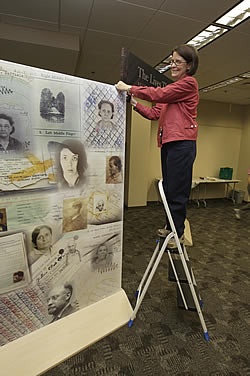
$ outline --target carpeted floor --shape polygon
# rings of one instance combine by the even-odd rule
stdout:
[[[205,341],[199,318],[196,312],[182,310],[177,307],[176,290],[176,283],[168,281],[168,256],[164,255],[131,328],[125,326],[44,374],[43,376],[153,376],[208,376],[237,376],[250,375],[250,211],[245,211],[240,221],[235,218],[232,201],[224,200],[207,200],[207,209],[190,203],[188,207],[188,217],[190,224],[194,246],[187,248],[198,286],[204,302],[203,313],[210,337],[209,342]],[[142,208],[125,209],[123,264],[123,286],[133,307],[135,302],[134,294],[142,277],[156,244],[156,229],[163,224],[164,217],[162,205],[154,203]]]

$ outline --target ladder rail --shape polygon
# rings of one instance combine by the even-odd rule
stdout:
[[[197,287],[192,267],[190,271],[186,262],[190,260],[189,259],[185,246],[186,245],[181,246],[175,227],[170,210],[168,206],[163,187],[162,180],[160,180],[158,184],[159,190],[162,200],[169,222],[172,231],[168,234],[160,249],[160,242],[158,239],[155,249],[148,265],[136,292],[137,296],[136,304],[130,320],[128,325],[130,328],[132,324],[154,275],[157,269],[163,255],[166,250],[172,267],[177,284],[185,309],[188,310],[188,307],[175,266],[172,258],[171,251],[167,246],[168,243],[171,238],[174,238],[176,242],[177,248],[190,290],[203,330],[206,341],[210,339],[209,338],[205,322],[203,315],[201,311],[201,305],[198,299],[194,286]],[[199,298],[201,300],[200,295]]]
[[[136,315],[144,297],[150,284],[155,273],[162,257],[165,251],[165,247],[161,247],[157,256],[155,262],[152,267],[144,286],[143,287],[140,291],[139,296],[138,294],[137,300],[134,311],[133,311],[129,324],[129,326],[131,326],[130,323],[131,324],[136,316]]]
[[[157,244],[154,251],[149,263],[144,274],[140,283],[137,290],[137,294],[140,294],[140,290],[141,291],[144,284],[144,282],[148,276],[150,270],[156,258],[157,254],[159,251],[159,246],[160,244],[158,240],[157,239]]]
[[[165,210],[167,214],[171,229],[174,232],[176,243],[182,263],[188,282],[190,289],[198,314],[203,330],[206,335],[207,331],[207,330],[204,318],[200,308],[200,304],[197,298],[197,297],[191,277],[190,272],[187,265],[186,260],[182,251],[178,236],[177,235],[171,213],[169,208],[167,202],[164,191],[162,182],[162,178],[158,183],[160,193]]]

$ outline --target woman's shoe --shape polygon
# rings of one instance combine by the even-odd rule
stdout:
[[[168,236],[169,235],[171,231],[167,229],[167,226],[163,227],[165,228],[160,229],[159,228],[157,232],[158,236],[159,236],[164,238]]]
[[[176,243],[175,238],[171,238],[168,243],[167,245],[167,249],[168,248],[172,249],[177,248],[177,244]],[[184,233],[179,239],[180,244],[183,244],[184,242]]]

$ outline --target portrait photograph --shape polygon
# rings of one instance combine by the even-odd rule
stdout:
[[[81,263],[82,259],[81,253],[79,249],[78,238],[77,234],[73,237],[68,239],[66,245],[66,262],[65,260],[66,266],[74,264],[74,265],[78,265]]]
[[[13,155],[22,155],[26,151],[31,150],[32,143],[31,136],[31,131],[29,127],[29,122],[27,114],[21,111],[13,110],[5,110],[0,105],[0,153],[1,157]]]
[[[4,208],[0,208],[0,232],[6,231],[8,230],[7,223],[6,209]]]
[[[105,194],[101,194],[95,193],[93,199],[93,210],[94,214],[98,214],[105,213],[107,210],[107,195]]]
[[[109,244],[105,242],[97,246],[94,252],[93,253],[92,262],[91,260],[92,268],[93,270],[102,269],[106,267],[112,263],[113,255],[112,247],[108,245]]]
[[[41,224],[43,225],[36,226],[33,230],[30,236],[31,246],[31,247],[28,251],[28,262],[30,266],[34,264],[36,261],[42,257],[47,259],[51,258],[53,253],[54,253],[53,246],[53,241],[54,235],[53,230],[51,226],[46,224]]]
[[[64,199],[63,202],[63,222],[62,226],[63,228],[63,232],[70,232],[75,231],[82,230],[87,228],[87,204],[85,199],[80,197],[81,198],[76,198]]]
[[[48,144],[48,150],[53,153],[55,160],[55,167],[54,171],[56,176],[56,181],[58,185],[59,189],[66,190],[82,189],[87,180],[86,175],[88,165],[87,160],[87,156],[84,145],[80,140],[74,139],[66,139],[62,143],[51,141]]]
[[[17,283],[25,280],[25,276],[23,271],[16,271],[18,272],[14,272],[13,275],[13,283]]]
[[[122,183],[123,179],[122,178],[122,162],[121,157],[117,155],[112,155],[114,156],[110,156],[106,157],[106,184],[118,184]]]
[[[57,321],[75,312],[79,309],[78,304],[74,296],[74,287],[73,283],[69,281],[59,282],[55,285],[50,288],[48,292],[47,299],[47,306],[48,314],[50,315],[51,319],[50,323]]]

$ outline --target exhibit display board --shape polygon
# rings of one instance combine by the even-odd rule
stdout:
[[[7,62],[0,61],[0,259],[0,346],[5,345],[53,323],[119,292],[121,287],[123,209],[124,150],[125,126],[125,95],[117,92],[114,86]]]

